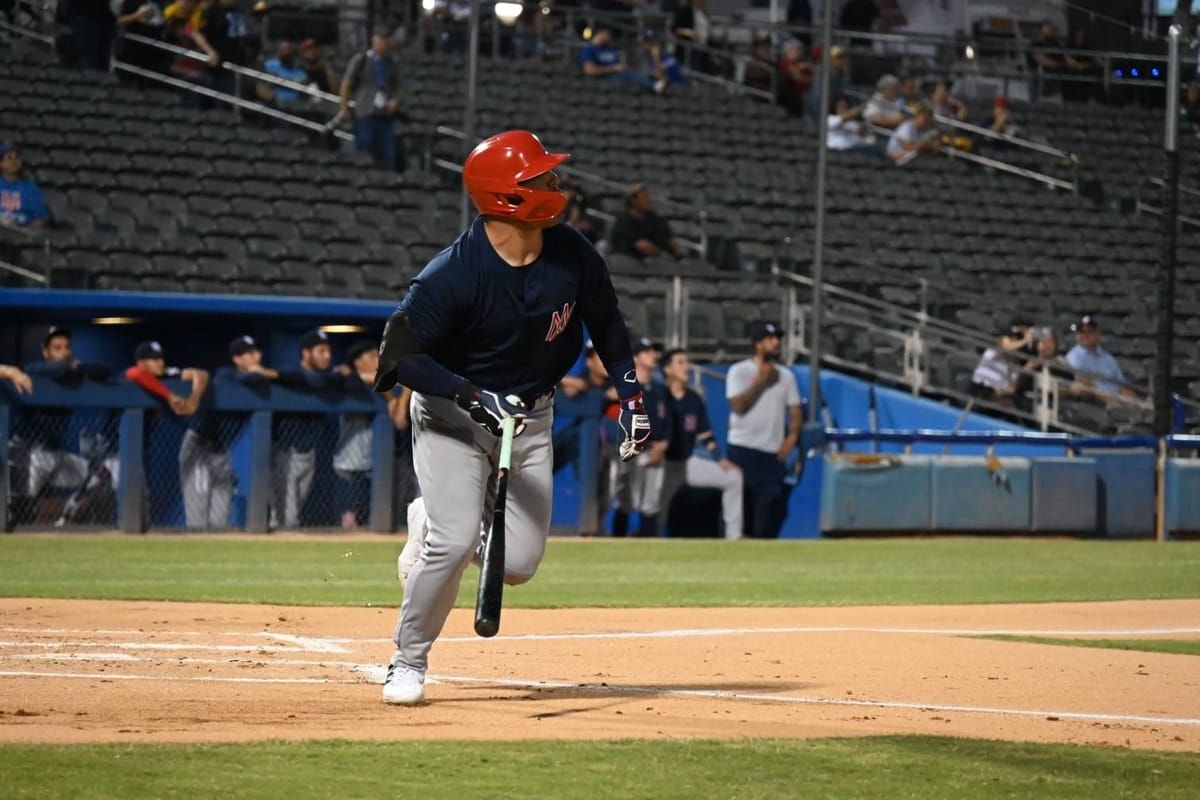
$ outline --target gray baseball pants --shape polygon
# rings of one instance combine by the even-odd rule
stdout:
[[[722,490],[722,506],[724,525],[724,539],[743,539],[743,476],[740,469],[726,470],[714,461],[693,455],[683,461],[664,461],[662,496],[662,508],[665,513],[669,513],[671,502],[676,492],[684,485],[700,488],[716,488]]]
[[[481,544],[480,524],[490,529],[495,497],[500,438],[487,432],[453,401],[413,393],[411,408],[414,465],[428,516],[423,549],[408,577],[399,619],[394,636],[399,663],[421,670],[427,669],[428,654],[455,603],[461,579]],[[532,406],[525,431],[514,440],[506,506],[505,582],[511,586],[527,582],[535,573],[544,553],[550,524],[552,489],[552,398],[544,397]]]
[[[187,528],[210,529],[228,528],[235,480],[229,451],[216,449],[191,429],[184,434],[179,455],[179,468]]]

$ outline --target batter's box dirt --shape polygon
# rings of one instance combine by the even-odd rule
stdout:
[[[413,708],[386,707],[379,695],[396,612],[390,609],[287,608],[270,606],[0,599],[0,742],[205,741],[328,738],[520,739],[524,738],[805,737],[918,734],[1104,744],[1118,731],[1123,746],[1200,752],[1200,663],[1192,656],[1043,645],[969,638],[988,633],[1065,637],[1200,638],[1200,600],[1067,604],[789,609],[705,609],[506,610],[504,631],[489,641],[472,635],[470,610],[455,611],[432,655],[427,704]],[[700,618],[704,628],[682,628],[680,621]]]

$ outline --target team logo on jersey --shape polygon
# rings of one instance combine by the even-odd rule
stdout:
[[[545,342],[551,342],[566,330],[568,325],[576,303],[565,303],[562,309],[561,313],[557,311],[553,312],[548,332],[545,338]]]
[[[632,384],[637,383],[637,379],[635,370],[630,370],[625,373],[623,378],[624,382]]]

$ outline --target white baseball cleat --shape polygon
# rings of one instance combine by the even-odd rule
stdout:
[[[424,498],[417,498],[410,503],[407,510],[408,539],[398,558],[397,573],[399,581],[404,588],[409,573],[418,560],[424,544],[428,516],[426,512]]]
[[[394,663],[389,665],[387,674],[383,687],[383,699],[385,703],[397,705],[415,705],[421,703],[424,699],[424,691],[425,671]]]

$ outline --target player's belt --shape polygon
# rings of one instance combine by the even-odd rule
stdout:
[[[544,394],[531,399],[523,397],[523,401],[529,409],[533,410],[541,408],[551,403],[556,393],[556,388],[553,388]]]

